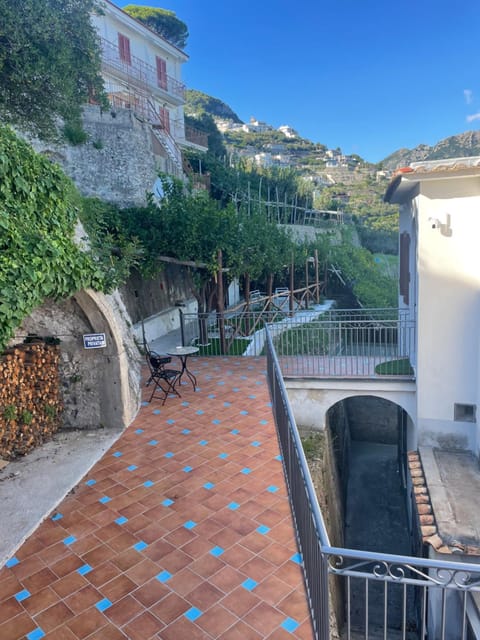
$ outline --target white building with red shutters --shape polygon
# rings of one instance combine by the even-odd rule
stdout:
[[[106,91],[113,109],[130,109],[136,117],[151,125],[154,136],[165,152],[165,172],[177,176],[182,174],[181,147],[192,147],[205,151],[207,147],[207,137],[185,126],[184,115],[185,87],[181,79],[182,65],[189,59],[185,53],[115,5],[109,0],[102,0],[101,6],[102,12],[92,16],[92,21],[100,37],[102,52],[102,71]]]

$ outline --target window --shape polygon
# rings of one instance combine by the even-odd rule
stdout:
[[[454,403],[454,420],[464,422],[476,422],[476,405]]]
[[[130,66],[131,64],[130,41],[129,38],[118,32],[118,39],[119,55],[121,60]]]
[[[163,129],[169,133],[170,133],[170,115],[168,109],[164,107],[160,107],[159,112],[160,121]]]
[[[166,90],[167,88],[167,80],[166,65],[166,61],[161,58],[160,59],[157,55],[156,60],[157,83],[159,87]]]

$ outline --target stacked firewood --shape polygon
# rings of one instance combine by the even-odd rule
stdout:
[[[51,345],[41,342],[18,345],[6,350],[0,357],[0,457],[9,460],[25,454],[51,437],[58,429],[60,425],[62,409],[59,374],[59,361],[60,353],[57,345]]]

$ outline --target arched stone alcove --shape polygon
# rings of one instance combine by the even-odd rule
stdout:
[[[139,379],[139,355],[130,330],[131,323],[119,294],[106,295],[92,290],[83,290],[67,300],[59,301],[48,300],[25,319],[12,342],[20,342],[29,334],[58,337],[60,341],[61,364],[60,371],[64,406],[63,427],[84,429],[107,428],[124,428],[132,421],[138,411],[140,394]],[[106,344],[104,348],[84,349],[83,335],[90,333],[105,333]]]

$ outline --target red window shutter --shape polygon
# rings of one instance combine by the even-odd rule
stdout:
[[[170,133],[170,116],[169,112],[167,108],[161,107],[159,111],[160,115],[160,119],[162,127],[169,133]]]
[[[118,32],[118,43],[120,59],[129,65],[131,64],[130,41],[128,37]]]
[[[163,89],[167,89],[167,80],[166,65],[166,61],[161,58],[160,59],[157,55],[156,60],[157,82],[158,86]]]
[[[410,274],[409,270],[410,252],[410,236],[407,232],[403,232],[400,236],[400,263],[399,267],[400,275],[399,290],[405,304],[409,305],[409,294]]]

